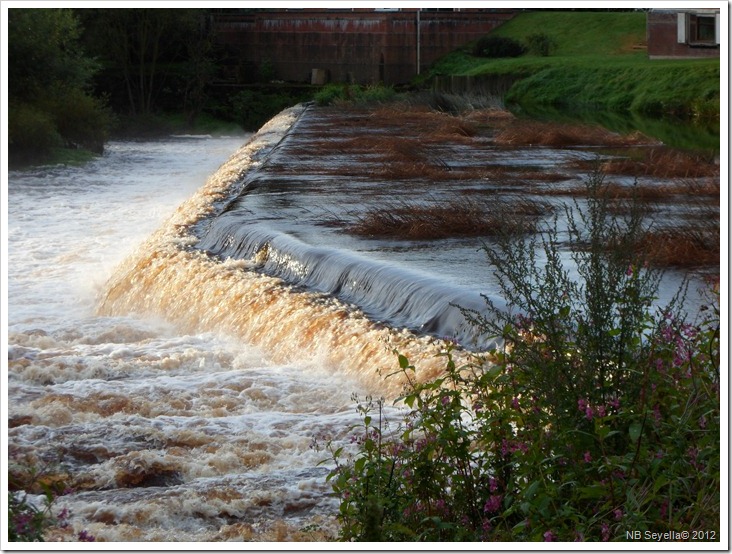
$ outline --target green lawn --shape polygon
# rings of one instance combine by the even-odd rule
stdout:
[[[673,115],[693,119],[713,119],[719,116],[720,64],[718,59],[685,60],[649,60],[642,46],[645,42],[645,12],[565,12],[552,10],[522,13],[493,31],[491,35],[508,37],[524,42],[528,36],[539,33],[548,34],[555,46],[548,57],[526,55],[516,58],[479,58],[471,55],[471,44],[439,60],[431,69],[429,75],[512,75],[521,79],[509,90],[506,101],[530,105],[543,105],[581,109],[601,109],[634,112],[649,115]]]

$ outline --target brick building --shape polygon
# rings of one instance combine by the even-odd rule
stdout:
[[[219,42],[227,48],[231,62],[229,78],[239,83],[271,79],[293,82],[340,82],[400,84],[406,83],[440,57],[457,48],[486,34],[515,15],[515,9],[336,9],[310,8],[306,9],[250,9],[235,13],[216,13],[211,21]]]

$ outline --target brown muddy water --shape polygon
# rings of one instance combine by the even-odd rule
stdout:
[[[435,207],[458,205],[487,210],[500,203],[499,221],[540,224],[577,193],[591,168],[602,163],[619,192],[631,186],[636,175],[654,201],[648,213],[671,229],[719,217],[719,166],[679,160],[647,137],[514,125],[506,112],[479,110],[462,118],[420,109],[339,110],[302,105],[283,111],[252,137],[177,137],[149,143],[112,143],[104,157],[82,168],[54,167],[9,174],[8,221],[7,453],[12,473],[34,464],[70,490],[56,501],[56,510],[69,510],[68,527],[53,531],[52,539],[73,541],[83,529],[102,542],[311,541],[334,536],[337,505],[324,481],[330,467],[311,443],[328,438],[347,446],[358,417],[352,395],[396,398],[402,386],[398,379],[383,377],[397,367],[394,349],[411,357],[422,379],[438,375],[443,337],[476,350],[493,344],[469,327],[456,306],[481,309],[483,293],[500,304],[497,286],[480,248],[490,238],[453,220],[432,227],[396,228],[413,213],[437,213]],[[669,296],[683,274],[699,272],[699,263],[670,271],[663,290]],[[719,272],[718,263],[706,261],[704,272]],[[387,409],[396,418],[399,406]]]

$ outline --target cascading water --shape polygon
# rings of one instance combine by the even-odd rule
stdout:
[[[326,437],[345,445],[359,420],[351,395],[397,397],[403,384],[398,375],[385,377],[396,369],[395,350],[405,355],[418,367],[417,379],[429,379],[442,371],[441,336],[478,348],[492,345],[467,324],[460,308],[481,309],[483,295],[496,291],[476,239],[449,238],[438,241],[408,241],[359,238],[332,229],[333,214],[356,218],[391,199],[430,197],[436,204],[476,187],[493,196],[501,189],[482,176],[473,181],[450,180],[451,171],[488,166],[524,174],[536,167],[566,167],[597,154],[576,149],[510,150],[433,145],[429,152],[442,174],[418,184],[378,178],[388,168],[369,146],[399,131],[380,128],[368,136],[360,132],[361,115],[338,114],[338,122],[358,138],[359,155],[337,148],[313,161],[310,151],[318,140],[332,143],[338,133],[333,120],[302,105],[283,111],[241,147],[241,138],[181,137],[159,142],[111,144],[106,155],[81,169],[58,167],[11,173],[9,183],[8,450],[13,467],[35,465],[74,490],[58,498],[56,510],[69,509],[69,527],[54,531],[56,539],[73,540],[82,529],[104,541],[172,541],[311,540],[333,535],[336,506],[325,481],[324,453],[311,448],[312,442]],[[426,174],[433,168],[420,161],[417,170]],[[428,148],[407,135],[407,144]],[[563,178],[571,184],[579,181],[575,174]],[[399,409],[386,403],[388,415]],[[341,145],[353,139],[344,132]]]
[[[69,509],[68,528],[54,531],[53,538],[73,540],[82,529],[102,541],[154,541],[308,540],[300,528],[315,523],[331,530],[335,506],[324,480],[327,469],[318,465],[325,455],[310,448],[317,435],[343,440],[356,420],[351,394],[381,394],[375,369],[394,365],[388,341],[421,344],[420,339],[371,324],[355,311],[321,295],[298,292],[275,277],[251,273],[245,261],[219,262],[193,248],[185,227],[207,213],[292,123],[294,115],[287,112],[242,148],[190,197],[216,166],[241,144],[241,138],[218,139],[189,137],[150,143],[112,143],[104,157],[83,168],[54,167],[10,174],[9,201],[8,449],[13,471],[34,465],[75,491],[58,498],[55,510]],[[359,378],[366,364],[373,377]],[[171,217],[171,208],[190,196]]]

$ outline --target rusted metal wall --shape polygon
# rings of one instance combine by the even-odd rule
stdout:
[[[648,55],[650,59],[677,58],[711,58],[720,56],[718,45],[692,45],[687,42],[681,43],[678,37],[678,24],[679,12],[685,13],[681,10],[650,10],[647,16],[647,37]]]
[[[252,82],[265,73],[275,79],[298,82],[310,82],[313,69],[325,70],[331,82],[343,82],[399,84],[409,82],[417,73],[417,59],[422,71],[439,57],[473,40],[477,39],[515,15],[515,10],[478,10],[455,12],[398,11],[394,12],[307,9],[292,11],[259,10],[241,15],[217,15],[213,22],[218,39],[229,48],[238,66],[236,77],[239,81]]]

